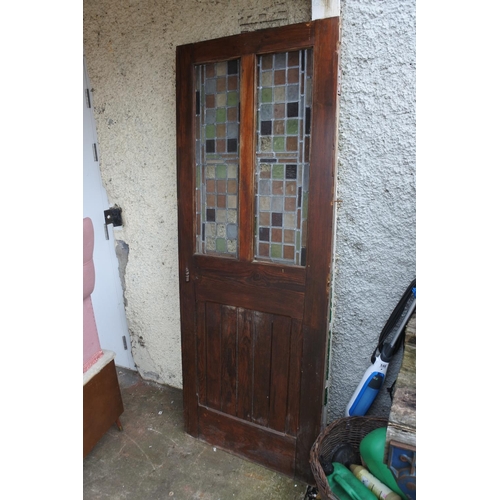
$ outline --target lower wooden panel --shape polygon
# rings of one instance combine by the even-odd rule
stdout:
[[[121,394],[118,382],[114,360],[111,360],[105,367],[83,386],[83,456],[86,456],[109,429],[118,419],[124,410]]]
[[[267,467],[271,468],[289,476],[293,476],[295,468],[295,438],[238,419],[208,408],[199,406],[199,437],[209,443],[214,444],[226,450],[248,459],[253,460]]]

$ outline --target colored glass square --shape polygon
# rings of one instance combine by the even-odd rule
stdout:
[[[291,103],[287,103],[287,117],[298,117],[298,102],[289,102]]]
[[[214,153],[215,151],[215,141],[212,139],[206,141],[206,152],[209,153]]]
[[[295,164],[287,164],[286,167],[286,179],[296,179],[297,177],[297,165]]]
[[[216,111],[216,122],[225,122],[226,120],[226,109],[224,108],[218,108]]]
[[[238,61],[236,58],[235,60],[231,60],[227,62],[227,74],[230,75],[237,74],[238,72]]]
[[[287,121],[286,128],[288,136],[289,135],[297,135],[298,133],[298,120],[296,119],[290,119],[288,120]]]
[[[226,251],[226,240],[222,238],[217,238],[216,241],[216,251],[221,253],[225,253]]]
[[[282,245],[280,244],[271,244],[271,257],[279,259],[282,258]]]
[[[215,138],[215,125],[211,124],[205,126],[205,134],[207,139],[211,139]]]
[[[285,141],[284,137],[275,137],[273,140],[273,151],[277,152],[281,152],[285,150]]]
[[[227,95],[227,106],[235,106],[237,105],[239,100],[237,92],[229,92]]]
[[[222,165],[217,165],[216,168],[216,178],[221,179],[225,179],[227,176],[227,169],[226,165]]]
[[[261,102],[272,102],[273,98],[273,95],[272,88],[263,88],[261,91]]]
[[[271,218],[271,225],[275,227],[280,227],[282,226],[282,222],[283,214],[281,213],[272,213]]]
[[[262,241],[269,241],[270,236],[270,232],[269,228],[260,227],[259,230],[259,240]]]
[[[227,142],[227,152],[237,152],[238,148],[237,139],[228,139]]]
[[[272,178],[275,179],[283,179],[284,175],[284,165],[282,164],[276,164],[272,166]]]
[[[260,130],[261,135],[271,135],[272,133],[272,121],[262,121],[261,124],[261,132]]]

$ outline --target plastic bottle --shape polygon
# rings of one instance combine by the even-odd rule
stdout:
[[[368,488],[376,495],[379,500],[403,500],[398,494],[394,492],[387,486],[370,473],[366,468],[360,465],[351,464],[350,469],[357,479],[358,479]]]
[[[328,476],[327,478],[331,491],[341,500],[378,500],[376,496],[359,480],[354,475],[349,469],[339,462],[333,462],[333,473]]]

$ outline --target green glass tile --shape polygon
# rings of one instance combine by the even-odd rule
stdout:
[[[216,113],[216,122],[225,122],[226,120],[226,109],[224,108],[217,108]]]
[[[285,138],[283,137],[275,137],[273,140],[273,151],[276,152],[281,152],[285,150]]]
[[[238,103],[238,93],[236,92],[229,92],[227,95],[227,105],[230,106],[236,106]]]
[[[298,133],[298,120],[294,119],[290,119],[292,120],[287,120],[286,128],[288,136],[289,135],[297,135]]]
[[[297,251],[300,251],[301,245],[301,238],[300,231],[297,231],[296,234],[296,241],[295,246]]]
[[[210,125],[206,125],[205,129],[205,133],[206,139],[211,139],[215,138],[215,136],[216,130],[215,125],[211,124]]]
[[[263,88],[261,92],[261,102],[272,102],[272,88]]]
[[[284,177],[284,165],[282,164],[274,164],[272,168],[272,178],[275,179],[283,179]]]
[[[217,165],[216,168],[216,178],[221,179],[225,179],[227,175],[227,169],[226,165]]]
[[[271,244],[271,257],[274,258],[282,258],[282,245],[278,244]]]
[[[216,241],[216,248],[217,252],[225,253],[226,251],[226,240],[222,238],[217,238]]]

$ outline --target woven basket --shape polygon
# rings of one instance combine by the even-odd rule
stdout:
[[[387,426],[388,422],[387,418],[375,417],[345,417],[334,421],[326,427],[316,440],[311,449],[310,456],[310,465],[322,500],[340,500],[331,491],[319,460],[320,455],[326,457],[330,457],[335,447],[340,444],[347,443],[353,446],[359,458],[359,464],[361,464],[361,459],[359,455],[359,445],[362,439],[370,432],[380,427]]]

